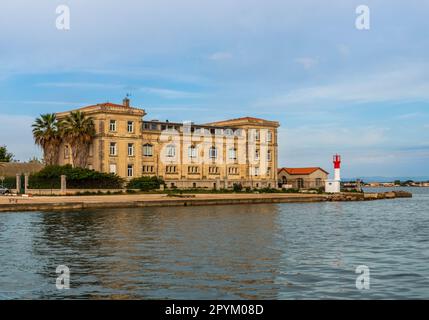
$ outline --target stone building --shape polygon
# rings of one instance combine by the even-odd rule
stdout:
[[[277,134],[278,122],[249,117],[202,124],[168,122],[170,121],[145,120],[145,110],[130,106],[130,101],[126,98],[122,104],[104,103],[76,109],[93,118],[96,130],[96,134],[89,153],[88,168],[103,172],[111,172],[128,179],[144,176],[157,176],[165,180],[167,187],[190,188],[231,188],[235,184],[240,184],[244,187],[259,188],[269,187],[273,188],[277,186],[277,161],[278,155]],[[61,147],[60,164],[73,164],[70,148],[65,142]],[[70,111],[56,114],[59,119],[64,118]]]
[[[325,186],[325,182],[328,178],[329,173],[323,169],[319,167],[308,167],[304,168],[278,168],[278,183],[280,187],[284,186],[285,187],[297,189],[309,189],[313,188],[317,189]]]

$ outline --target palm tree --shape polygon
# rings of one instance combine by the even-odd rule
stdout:
[[[46,165],[57,165],[59,161],[59,152],[61,141],[61,132],[60,125],[55,114],[43,114],[38,118],[36,119],[32,126],[33,128],[33,136],[36,144],[40,146],[43,150],[44,156],[44,161]]]
[[[92,117],[86,117],[81,111],[75,111],[77,112],[72,112],[66,117],[62,123],[63,135],[64,139],[70,146],[72,155],[73,163],[75,167],[80,167],[85,168],[87,165],[87,161],[91,144],[94,137],[96,133],[94,123]]]

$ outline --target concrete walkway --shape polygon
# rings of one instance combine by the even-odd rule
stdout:
[[[243,204],[299,202],[317,202],[328,201],[329,195],[305,194],[285,194],[279,193],[267,194],[263,194],[186,194],[170,196],[162,194],[112,195],[80,196],[48,196],[32,197],[10,196],[0,196],[0,212],[15,211],[56,210],[76,209],[99,208],[120,208],[158,206],[181,206],[204,205]]]

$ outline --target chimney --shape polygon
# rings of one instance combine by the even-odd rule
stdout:
[[[130,100],[127,95],[123,100],[123,106],[128,107],[130,107]]]

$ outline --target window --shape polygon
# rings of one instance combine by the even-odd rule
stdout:
[[[239,172],[237,167],[229,167],[228,170],[228,174],[233,175],[237,175]]]
[[[269,131],[267,133],[267,142],[271,142],[272,140],[272,133],[273,132]]]
[[[143,145],[143,155],[147,157],[149,157],[153,156],[153,146],[150,144],[147,144]]]
[[[320,178],[316,178],[316,186],[319,187],[322,185],[322,179]]]
[[[175,145],[170,144],[170,145],[167,146],[166,152],[166,156],[169,157],[175,157],[176,153],[176,150]]]
[[[255,151],[255,160],[259,160],[259,153],[260,153],[258,149],[256,150]]]
[[[64,149],[64,158],[67,159],[69,158],[70,152],[69,147],[67,144]]]
[[[110,164],[109,167],[109,172],[113,174],[116,174],[117,170],[116,168],[116,164]]]
[[[196,158],[197,156],[197,148],[194,146],[190,146],[188,149],[188,157],[191,158]]]
[[[134,174],[133,173],[134,166],[132,165],[128,165],[127,168],[127,176],[129,177],[133,177]]]
[[[109,149],[110,156],[116,156],[117,154],[117,144],[115,142],[111,142],[110,145],[110,151]]]
[[[230,148],[228,152],[229,154],[229,159],[233,160],[237,159],[237,150],[234,148]]]
[[[145,173],[153,173],[154,171],[154,166],[147,165],[142,167],[142,172]]]
[[[134,145],[133,143],[129,143],[128,146],[128,156],[134,156]]]
[[[259,176],[259,167],[255,167],[254,170],[254,174],[255,176]]]
[[[166,173],[171,173],[169,174],[173,173],[176,173],[177,171],[177,167],[175,166],[166,166]]]
[[[110,123],[109,130],[114,132],[115,130],[116,132],[117,124],[116,120],[110,120]]]
[[[197,174],[199,171],[199,167],[197,166],[188,166],[188,174]]]
[[[259,130],[255,130],[255,140],[258,141],[260,140],[260,135]]]
[[[128,133],[134,133],[134,122],[132,121],[128,121],[127,124],[127,129]]]
[[[225,134],[228,136],[232,136],[234,133],[232,129],[225,129]]]
[[[153,123],[151,125],[151,130],[157,130],[158,128],[157,124]]]
[[[217,151],[216,147],[210,147],[209,152],[209,157],[213,159],[217,158]]]
[[[94,150],[94,146],[92,143],[89,147],[89,156],[92,157],[93,155]]]
[[[267,176],[269,176],[271,175],[271,167],[268,167],[267,170],[267,174],[266,172]]]
[[[271,161],[271,150],[268,150],[267,155],[267,160],[270,161]]]
[[[209,168],[209,174],[218,174],[219,172],[219,168],[214,166],[210,167]]]

